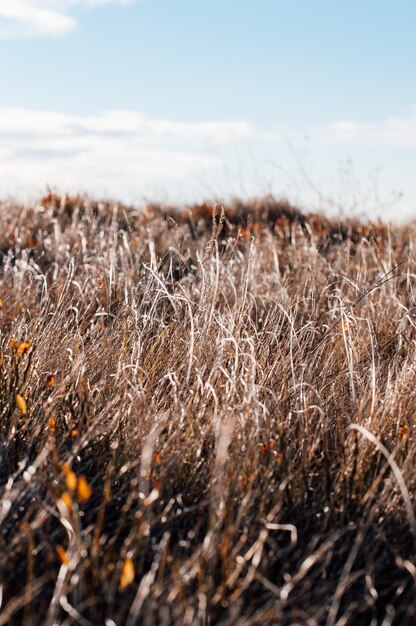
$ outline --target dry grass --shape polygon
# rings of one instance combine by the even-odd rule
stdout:
[[[416,605],[415,441],[416,379],[416,225],[405,228],[331,222],[301,213],[268,197],[246,206],[236,203],[224,213],[207,205],[180,212],[154,206],[142,211],[50,196],[34,209],[1,206],[0,225],[1,274],[0,429],[0,624],[80,625],[272,625],[414,624]]]

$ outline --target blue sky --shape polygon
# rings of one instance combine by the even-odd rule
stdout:
[[[311,209],[362,211],[396,217],[416,212],[416,115],[415,44],[416,4],[411,0],[290,0],[0,0],[0,52],[1,68],[0,115],[0,186],[5,194],[27,197],[41,192],[47,183],[67,191],[83,190],[136,202],[144,198],[181,201],[234,194],[246,195],[273,192]]]

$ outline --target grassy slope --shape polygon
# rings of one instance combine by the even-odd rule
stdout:
[[[3,207],[0,216],[1,275],[0,432],[0,571],[3,601],[0,623],[51,624],[179,624],[412,624],[416,610],[415,523],[412,504],[416,485],[414,416],[416,406],[415,229],[331,222],[304,215],[271,199],[229,207],[224,217],[207,205],[180,213],[154,206],[143,212],[49,196],[36,208]],[[84,476],[93,493],[83,486],[78,477]]]

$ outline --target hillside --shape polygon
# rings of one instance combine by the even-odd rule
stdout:
[[[78,625],[282,625],[413,624],[416,607],[415,431],[416,391],[416,228],[327,219],[317,214],[306,215],[283,201],[267,198],[224,206],[207,204],[179,209],[153,205],[144,210],[50,194],[33,207],[0,206],[0,585],[0,624]]]

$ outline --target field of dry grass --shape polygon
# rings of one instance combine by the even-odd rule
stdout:
[[[315,215],[306,216],[270,198],[222,208],[203,205],[180,211],[152,205],[145,211],[49,195],[34,207],[0,206],[0,625],[215,625],[411,625],[416,619],[416,522],[414,513],[416,444],[416,228],[329,221]]]

